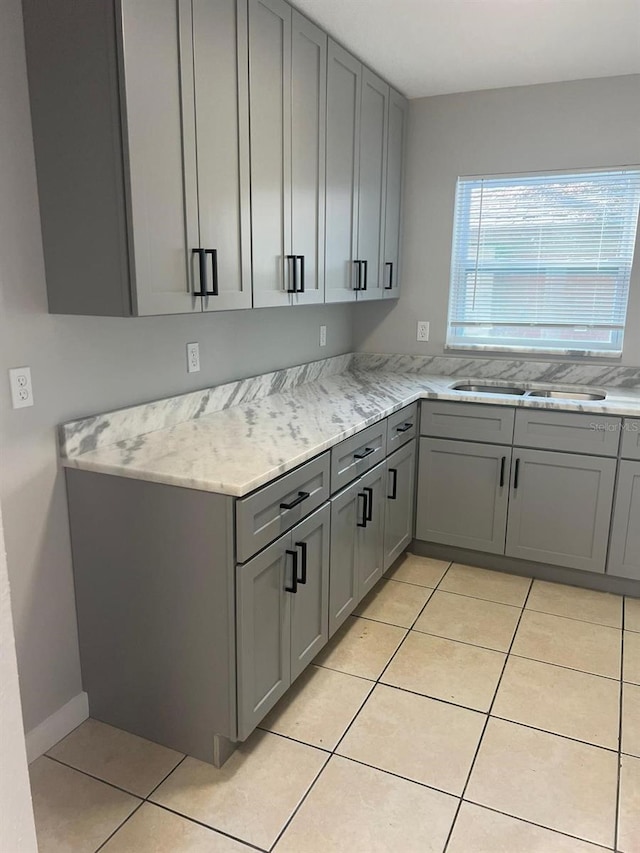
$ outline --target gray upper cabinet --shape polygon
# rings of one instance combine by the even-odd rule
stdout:
[[[623,460],[620,464],[617,485],[607,572],[612,575],[640,580],[640,462]]]
[[[384,298],[398,298],[401,276],[400,258],[404,172],[404,154],[406,145],[408,114],[408,101],[391,88],[389,94],[385,216],[384,223],[384,261],[382,270]]]
[[[416,441],[412,440],[389,456],[387,460],[387,489],[385,493],[385,514],[383,571],[386,571],[403,552],[412,541],[415,515],[415,487]]]

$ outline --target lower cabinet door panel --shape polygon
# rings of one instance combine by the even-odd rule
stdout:
[[[292,532],[292,549],[298,551],[298,580],[297,591],[291,597],[291,682],[297,677],[326,643],[328,638],[328,600],[329,578],[330,524],[330,507],[328,503],[294,528]]]
[[[285,585],[291,586],[292,558],[287,552],[292,541],[288,533],[244,565],[236,567],[237,615],[238,706],[238,731],[240,740],[244,740],[289,687],[291,679],[290,665],[291,657],[290,599],[292,594],[285,591]]]
[[[358,480],[346,489],[331,499],[331,537],[330,560],[329,605],[329,637],[335,632],[357,605],[358,601],[357,540],[358,524],[364,524],[364,494],[360,488]]]
[[[387,465],[384,461],[358,480],[359,491],[366,495],[367,516],[366,527],[358,527],[358,543],[357,554],[358,576],[358,592],[357,596],[358,602],[367,594],[382,576],[383,572],[383,550],[386,480]]]
[[[421,438],[420,448],[416,519],[416,538],[491,553],[504,554],[511,456],[511,447],[439,439]]]
[[[620,464],[616,494],[608,568],[608,574],[640,580],[640,462],[622,460]]]
[[[415,492],[416,440],[412,441],[389,456],[387,460],[387,490],[385,494],[385,518],[383,571],[387,570],[412,541],[415,512]]]
[[[595,572],[604,572],[610,525],[617,460],[590,456],[514,448],[512,484],[510,499],[506,554],[518,558]]]

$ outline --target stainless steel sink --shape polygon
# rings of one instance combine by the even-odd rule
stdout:
[[[502,394],[514,395],[521,396],[525,394],[525,390],[514,386],[487,385],[477,384],[461,383],[452,386],[452,390],[471,393]]]
[[[591,401],[601,401],[606,399],[606,393],[599,391],[564,391],[558,390],[545,389],[541,390],[532,390],[528,392],[528,396],[562,400]]]

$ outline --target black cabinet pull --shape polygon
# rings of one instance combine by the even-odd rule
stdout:
[[[305,292],[305,255],[298,255],[297,258],[300,262],[300,275],[301,273],[300,282],[300,288],[297,292],[301,293]]]
[[[365,492],[360,492],[356,497],[364,499],[362,521],[357,521],[357,526],[362,528],[366,528],[368,519],[367,505],[368,503],[367,495]]]
[[[287,288],[288,293],[297,293],[297,255],[289,254],[285,256],[286,260],[292,262],[289,269],[292,269],[292,287]]]
[[[207,296],[206,279],[206,251],[200,247],[196,249],[192,249],[192,255],[198,254],[199,260],[199,274],[200,290],[198,291],[194,290],[194,295],[203,298]]]
[[[389,468],[389,472],[392,476],[392,487],[391,494],[386,497],[391,500],[397,500],[397,489],[398,473],[397,469]]]
[[[395,428],[397,432],[403,433],[407,431],[412,428],[413,424],[412,422],[407,422]]]
[[[365,458],[371,454],[375,452],[375,448],[367,447],[364,451],[358,452],[353,454],[354,458],[360,460]]]
[[[298,551],[286,549],[286,554],[292,556],[292,579],[291,586],[284,585],[285,591],[292,593],[297,593],[298,580],[297,576],[298,570]]]
[[[519,484],[519,475],[520,463],[520,459],[518,458],[515,463],[514,484],[514,489],[517,489]]]
[[[500,488],[504,487],[505,483],[505,472],[506,460],[506,456],[503,456],[501,460],[500,479]]]
[[[366,521],[369,522],[373,520],[373,488],[369,487],[364,487],[363,491],[367,496]]]
[[[367,289],[368,273],[368,262],[369,261],[365,260],[361,262],[364,264],[364,281],[363,285],[362,290],[366,291]]]
[[[299,490],[298,495],[295,499],[288,503],[280,503],[280,509],[290,510],[301,503],[305,500],[310,497],[310,492],[300,491]]]
[[[204,254],[210,254],[212,257],[212,291],[206,291],[206,296],[219,296],[218,277],[218,254],[217,249],[206,249]]]
[[[389,268],[389,274],[388,285],[385,285],[384,288],[385,290],[389,290],[393,289],[393,262],[385,262],[385,266]]]
[[[297,577],[297,583],[302,585],[306,584],[307,580],[307,542],[304,541],[295,543],[295,547],[300,549],[301,555],[301,573],[300,577]]]
[[[356,283],[353,289],[356,291],[360,291],[362,289],[361,284],[361,269],[362,261],[358,260],[354,260],[353,263],[357,266],[356,279]]]

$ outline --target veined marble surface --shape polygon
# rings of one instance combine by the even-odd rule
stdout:
[[[607,388],[607,400],[600,402],[582,402],[492,394],[469,394],[452,390],[453,376],[438,376],[415,372],[390,372],[379,370],[357,370],[349,372],[324,374],[318,379],[209,414],[204,414],[146,434],[130,435],[109,445],[85,452],[69,452],[63,461],[66,466],[237,496],[245,495],[371,424],[418,399],[436,399],[614,415],[640,416],[640,389]],[[472,380],[484,377],[455,374],[455,381]],[[540,383],[525,382],[529,389]]]

